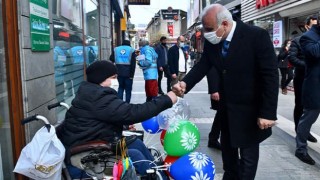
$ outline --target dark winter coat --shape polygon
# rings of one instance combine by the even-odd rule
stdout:
[[[320,107],[320,27],[316,25],[314,25],[309,31],[303,34],[300,40],[301,47],[304,54],[306,58],[305,61],[306,65],[305,78],[303,83],[302,94],[302,102],[304,107],[308,109],[319,109]]]
[[[302,52],[300,44],[300,40],[301,36],[299,37],[297,37],[291,41],[291,43],[289,51],[289,61],[295,68],[294,74],[295,72],[295,78],[303,79],[305,74],[305,57],[303,53]]]
[[[66,114],[64,124],[61,131],[60,138],[62,142],[67,148],[78,144],[94,140],[104,140],[110,142],[116,137],[121,137],[123,126],[141,122],[155,116],[164,110],[172,106],[172,100],[167,96],[161,96],[152,101],[141,104],[130,104],[123,101],[117,97],[117,93],[114,89],[87,82],[82,82],[74,99],[71,107]]]
[[[168,62],[166,60],[168,57],[168,50],[167,46],[163,46],[162,44],[158,44],[155,49],[156,53],[158,54],[157,65],[158,69],[160,67],[166,67]]]
[[[285,48],[281,48],[278,56],[278,67],[281,68],[288,68],[288,61],[289,63],[288,58],[289,53]]]
[[[277,66],[277,60],[272,43],[268,32],[260,28],[244,24],[243,22],[237,20],[237,25],[226,56],[223,60],[221,51],[223,42],[216,45],[212,44],[206,40],[204,47],[203,55],[200,61],[190,71],[183,80],[187,83],[187,92],[206,75],[208,75],[211,68],[215,71],[210,81],[219,81],[220,102],[227,113],[227,119],[221,119],[227,121],[230,138],[231,146],[236,147],[247,147],[261,142],[271,135],[271,128],[261,130],[257,124],[257,119],[262,118],[270,120],[277,120],[278,87],[279,77]]]
[[[179,71],[179,48],[177,45],[175,45],[171,47],[168,52],[168,62],[169,68],[171,75],[174,74],[178,75]],[[187,71],[187,60],[186,56],[187,56],[185,52],[184,52],[182,48],[180,48],[183,52],[185,61],[185,66],[184,68],[186,73]]]

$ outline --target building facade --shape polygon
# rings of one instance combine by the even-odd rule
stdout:
[[[114,46],[119,45],[126,32],[117,25],[129,12],[126,0],[9,0],[0,0],[1,13],[0,26],[0,107],[0,179],[25,179],[24,177],[13,173],[14,166],[22,149],[32,138],[35,133],[43,124],[39,122],[33,122],[24,126],[20,124],[21,119],[36,114],[43,115],[48,118],[51,124],[56,124],[58,120],[64,118],[64,109],[48,110],[46,106],[60,100],[70,104],[80,84],[85,78],[85,68],[96,60],[108,60]]]

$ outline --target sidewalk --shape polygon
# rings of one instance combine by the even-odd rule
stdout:
[[[278,108],[278,116],[277,125],[273,128],[273,132],[272,136],[260,144],[260,158],[256,178],[256,180],[320,180],[320,142],[316,143],[308,143],[309,149],[309,154],[316,160],[316,165],[312,166],[304,163],[294,156],[296,144],[293,119],[294,97],[293,92],[289,91],[287,95],[279,93]],[[207,93],[206,80],[203,80],[190,91],[185,97],[191,106],[191,116],[190,121],[194,122],[200,130],[201,136],[199,147],[195,150],[206,154],[213,160],[216,166],[216,173],[215,180],[219,180],[222,179],[223,172],[221,155],[221,151],[207,147],[208,135],[210,131],[214,116],[215,111],[209,109],[210,105],[209,97]],[[144,81],[138,69],[137,71],[138,76],[135,77],[133,97],[133,102],[143,102],[145,98],[143,90]],[[163,148],[159,142],[160,134],[151,135],[149,134],[145,134],[145,138],[153,138],[148,145],[156,143],[154,146],[163,152]],[[311,129],[313,135],[320,141],[320,120],[318,120]],[[162,82],[163,86],[164,88],[166,79],[165,78]],[[138,125],[139,129],[143,127]]]

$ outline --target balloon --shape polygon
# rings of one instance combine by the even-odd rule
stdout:
[[[206,155],[202,153],[198,152],[193,152],[179,158],[170,166],[169,171],[172,177],[176,180],[197,179],[202,179],[206,180],[207,179],[209,180],[214,179],[215,173],[215,166],[213,161]],[[183,168],[183,170],[180,169]]]
[[[152,134],[158,133],[162,131],[159,127],[159,125],[156,117],[153,117],[149,119],[145,121],[144,121],[141,123],[144,130],[149,133]]]
[[[161,112],[161,113],[157,115],[157,117],[158,123],[161,129],[167,129],[169,126],[169,121],[175,118],[173,117],[176,115],[173,109],[174,108],[170,108],[166,110]]]
[[[164,164],[173,164],[176,160],[180,158],[181,157],[175,156],[171,156],[167,155],[164,161]],[[172,177],[169,171],[165,171],[165,172],[168,176]]]
[[[200,134],[199,130],[195,124],[189,121],[181,120],[182,121],[177,121],[173,122],[167,130],[167,131],[164,138],[164,149],[167,153],[168,155],[173,156],[182,156],[194,150],[198,147],[200,140]]]
[[[164,137],[166,133],[166,130],[163,130],[161,133],[160,137],[160,141],[163,146]]]
[[[190,106],[187,101],[183,98],[178,97],[177,101],[173,106],[172,108],[175,109],[176,114],[180,116],[185,119],[189,119],[190,117],[191,112],[190,110]]]

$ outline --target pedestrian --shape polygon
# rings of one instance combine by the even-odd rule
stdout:
[[[285,40],[281,47],[278,57],[278,66],[280,70],[281,76],[281,84],[282,94],[286,95],[287,93],[287,87],[293,78],[293,67],[289,62],[289,50],[291,43],[291,41],[289,40]]]
[[[153,48],[149,46],[149,42],[145,40],[141,40],[139,42],[140,54],[141,55],[137,56],[138,61],[138,64],[143,71],[143,72],[145,83],[146,101],[150,101],[156,97],[157,97],[158,93],[158,85],[157,78],[158,80],[157,61],[158,56],[157,54]]]
[[[163,95],[164,94],[163,90],[162,92],[161,83],[163,76],[167,77],[167,92],[171,91],[171,85],[170,87],[171,77],[168,65],[168,48],[166,42],[167,38],[164,36],[163,35],[160,39],[160,43],[156,46],[155,50],[158,55],[157,63],[158,71],[158,93],[159,94]]]
[[[124,90],[126,95],[125,100],[128,103],[130,103],[132,92],[133,79],[134,77],[136,65],[136,58],[135,51],[130,45],[130,41],[128,40],[123,40],[122,45],[115,48],[113,52],[110,57],[110,60],[115,63],[118,70],[118,74],[117,78],[119,83],[118,92],[118,98],[123,99]]]
[[[221,150],[221,145],[219,141],[221,129],[221,119],[220,114],[218,110],[220,107],[219,103],[220,99],[219,92],[219,79],[214,77],[216,73],[213,70],[213,69],[209,72],[213,74],[208,74],[207,77],[208,87],[208,91],[210,95],[211,108],[212,110],[216,110],[216,112],[213,123],[212,124],[211,130],[208,137],[208,145],[206,145],[210,148],[214,148],[220,150]]]
[[[275,52],[268,32],[258,27],[248,25],[239,20],[233,21],[231,13],[223,6],[219,4],[212,4],[204,9],[201,16],[203,26],[205,41],[203,53],[201,61],[194,66],[182,81],[178,83],[173,87],[173,91],[178,95],[182,95],[187,92],[206,75],[210,75],[213,79],[218,81],[219,85],[219,103],[220,107],[217,113],[220,113],[221,127],[221,140],[222,156],[224,172],[223,179],[236,179],[251,180],[255,178],[259,157],[259,144],[271,135],[271,127],[274,125],[277,118],[278,82],[279,77]],[[213,75],[209,72],[214,71]]]
[[[293,116],[294,118],[295,127],[295,131],[297,131],[297,127],[300,119],[303,113],[302,96],[302,86],[305,74],[305,57],[301,50],[300,41],[301,36],[294,38],[291,43],[291,45],[289,49],[289,61],[294,67],[294,74],[293,83],[294,87],[295,103]],[[317,24],[317,18],[314,16],[308,16],[305,21],[305,29],[308,31],[311,27],[313,24]],[[307,140],[311,142],[317,142],[317,140],[313,135],[309,133]]]
[[[190,68],[192,68],[194,66],[196,57],[196,53],[194,49],[195,48],[192,48],[190,54]]]
[[[177,100],[176,96],[172,91],[165,95],[157,98],[152,101],[141,104],[130,104],[117,97],[117,93],[112,87],[113,83],[117,80],[117,69],[111,62],[105,61],[96,61],[86,69],[87,81],[82,82],[74,99],[71,108],[66,112],[65,120],[59,135],[60,139],[66,148],[66,154],[68,154],[70,148],[87,142],[100,140],[112,143],[113,142],[117,142],[122,136],[123,126],[141,122],[155,116],[164,110],[171,107]],[[146,170],[154,166],[149,162],[143,160],[153,161],[154,159],[150,152],[139,138],[137,138],[128,145],[128,154],[133,161],[133,162],[140,161],[140,163],[134,163],[136,170],[142,175],[146,175]],[[68,166],[72,167],[70,163]]]
[[[182,80],[185,75],[187,71],[187,56],[183,48],[184,48],[185,39],[183,36],[179,36],[177,39],[177,43],[169,49],[168,54],[168,63],[172,80],[171,85],[171,86],[175,84],[179,81]]]
[[[304,108],[303,110],[303,114],[299,120],[297,129],[296,142],[296,149],[295,156],[307,164],[314,165],[315,161],[309,156],[307,148],[307,140],[312,125],[317,119],[319,115],[320,111],[320,48],[320,26],[318,21],[318,25],[313,25],[310,30],[306,32],[301,36],[300,41],[302,52],[305,56],[305,65],[306,67],[305,76],[302,88],[302,103]]]

